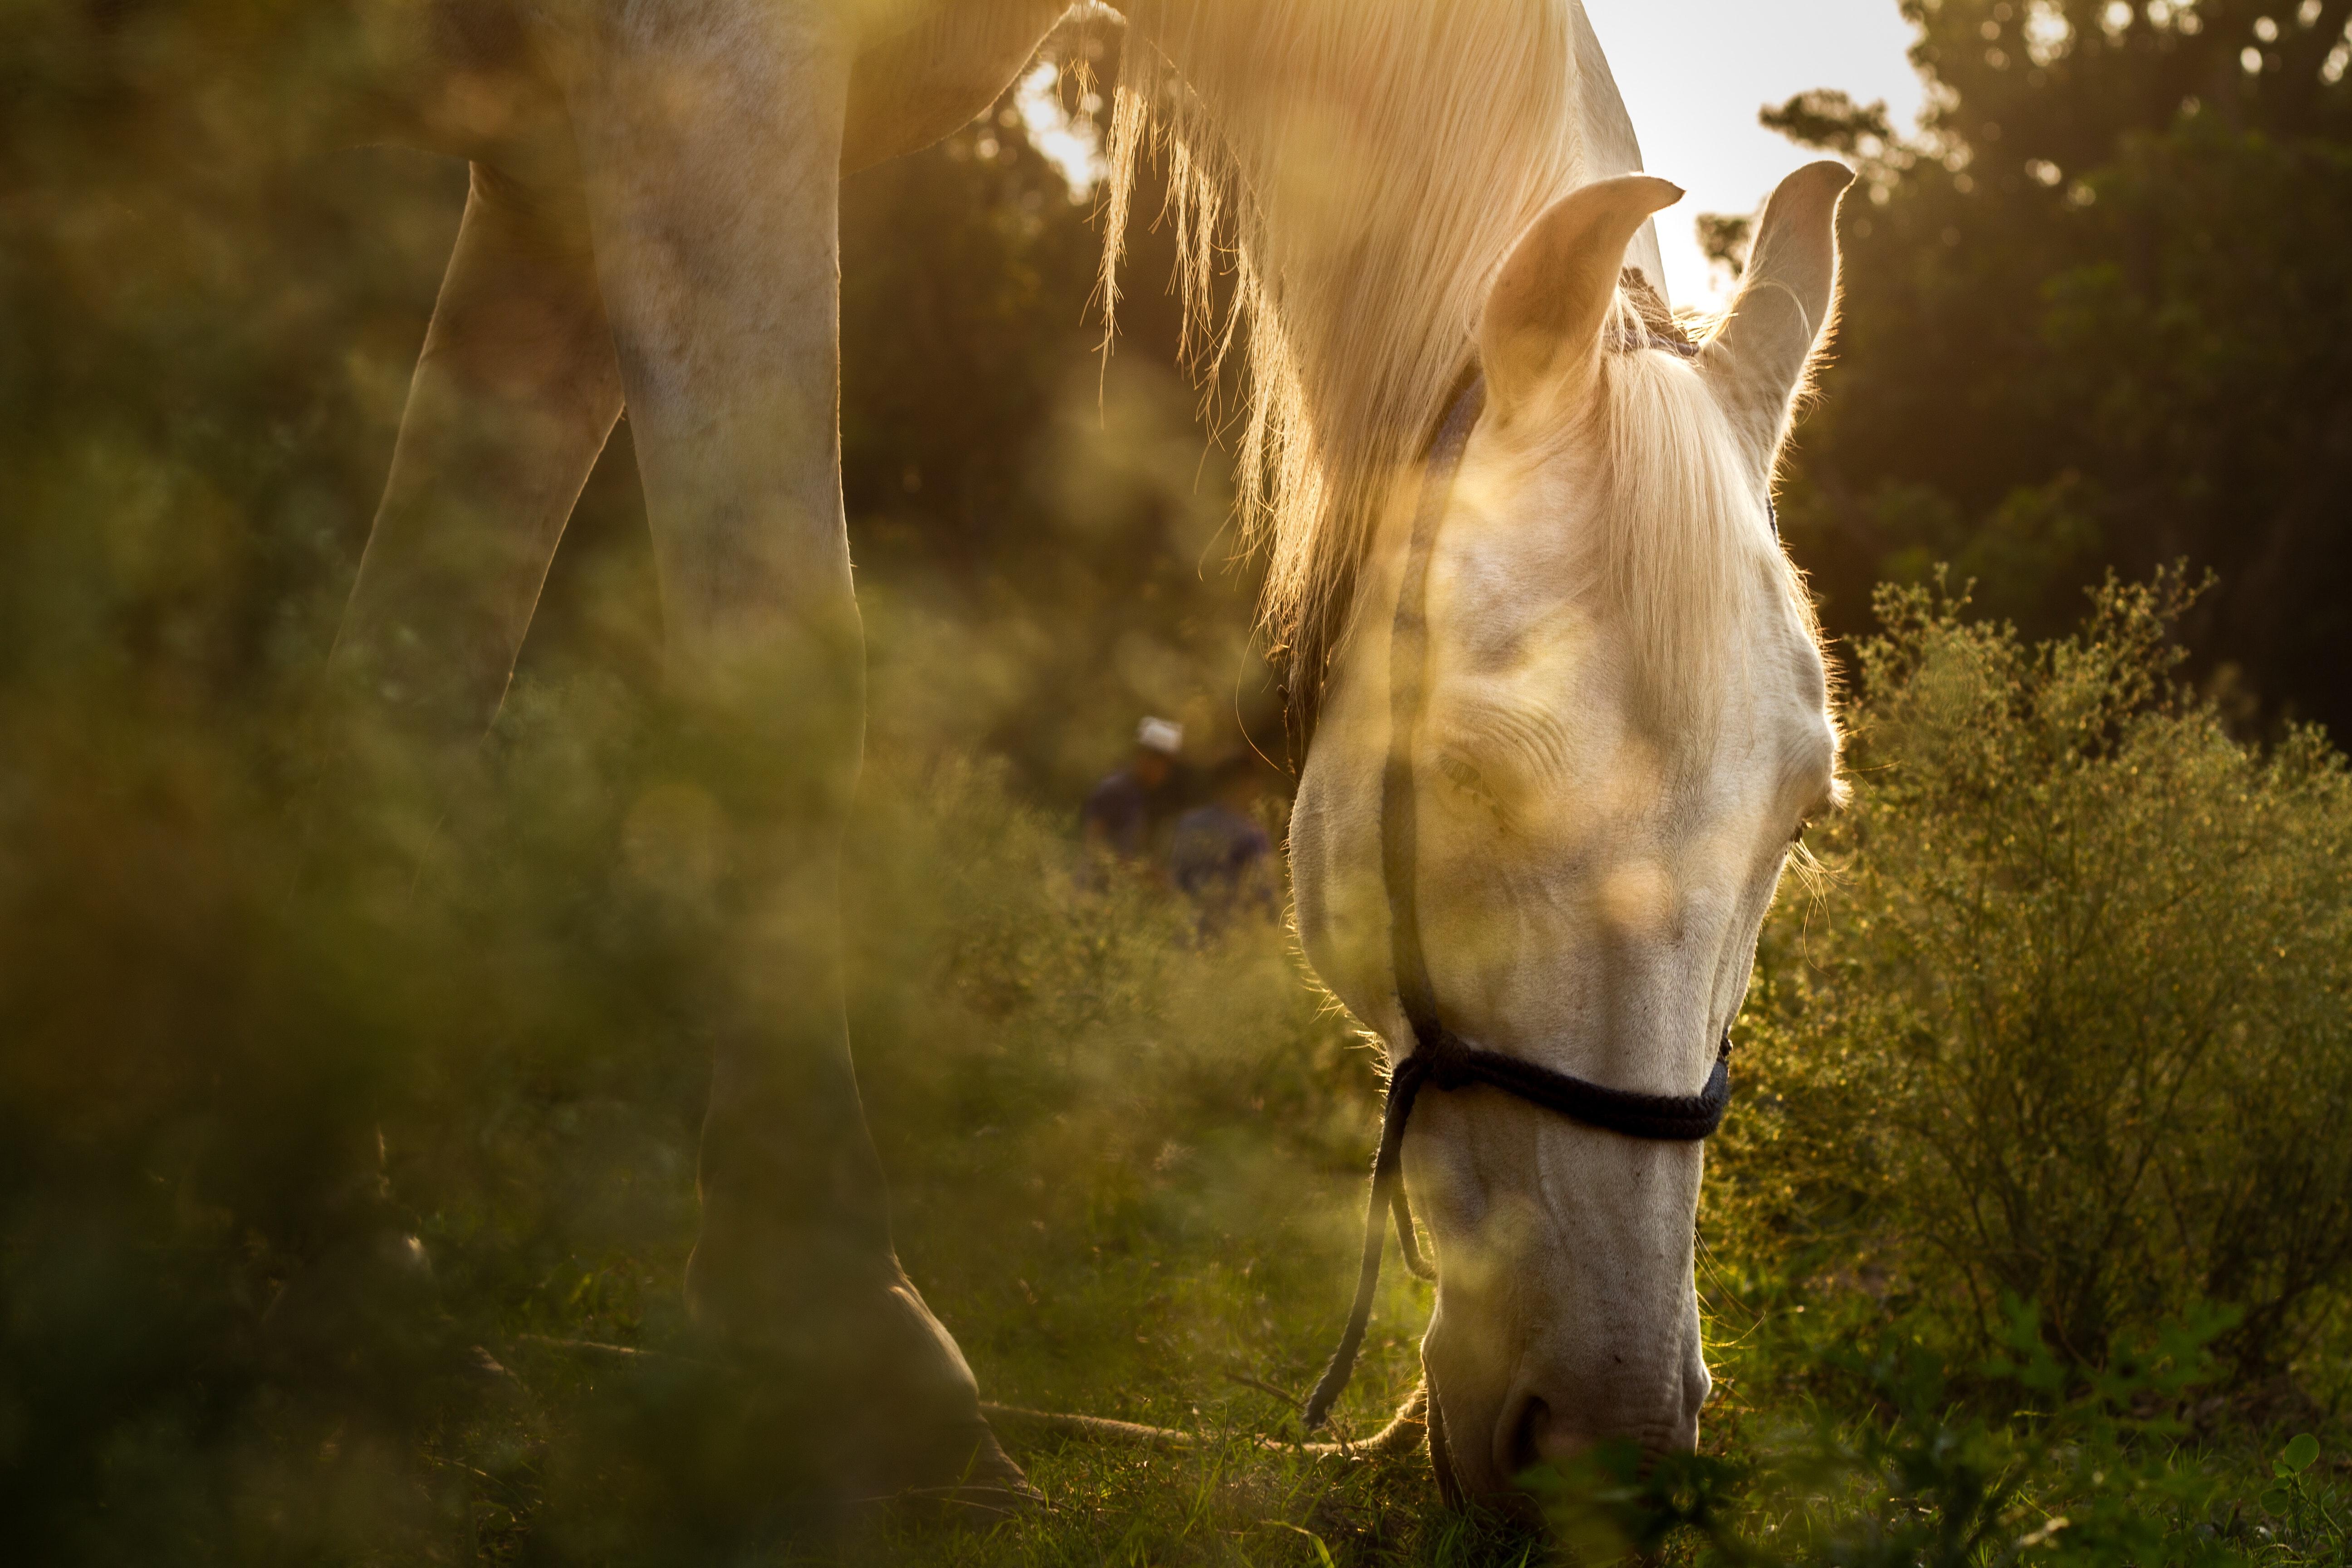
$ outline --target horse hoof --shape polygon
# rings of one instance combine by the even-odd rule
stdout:
[[[932,1439],[915,1444],[904,1459],[905,1472],[885,1496],[971,1511],[976,1516],[992,1511],[1004,1516],[1043,1505],[1045,1499],[1004,1450],[984,1418],[950,1427]]]

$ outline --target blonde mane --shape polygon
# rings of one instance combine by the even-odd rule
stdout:
[[[1412,465],[1472,357],[1472,331],[1495,268],[1532,218],[1580,181],[1576,18],[1570,0],[1142,0],[1127,10],[1147,47],[1125,49],[1110,140],[1104,301],[1116,305],[1116,265],[1140,154],[1153,145],[1166,162],[1192,349],[1213,373],[1237,342],[1244,353],[1245,389],[1238,426],[1244,545],[1269,549],[1262,617],[1300,733],[1308,726],[1349,611],[1358,570],[1388,487]],[[1229,270],[1234,286],[1224,320],[1213,319],[1216,284]]]
[[[1711,732],[1720,699],[1733,687],[1725,666],[1754,646],[1757,613],[1775,601],[1817,642],[1818,626],[1801,576],[1773,536],[1764,496],[1756,490],[1740,440],[1693,363],[1669,351],[1640,349],[1603,354],[1600,389],[1591,406],[1591,426],[1566,437],[1596,441],[1603,456],[1603,531],[1593,542],[1594,562],[1611,613],[1632,646],[1649,710],[1664,732],[1693,744]],[[1638,342],[1646,325],[1621,294],[1617,334]]]

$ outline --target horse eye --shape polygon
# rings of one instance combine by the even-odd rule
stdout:
[[[1475,768],[1455,757],[1442,754],[1438,760],[1438,767],[1454,784],[1483,798],[1486,796],[1483,777]]]
[[[1442,754],[1436,759],[1439,769],[1455,788],[1487,812],[1499,826],[1507,825],[1504,808],[1476,767],[1453,755]]]

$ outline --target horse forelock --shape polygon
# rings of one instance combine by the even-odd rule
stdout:
[[[1580,437],[1600,446],[1602,490],[1594,544],[1611,619],[1633,651],[1632,665],[1649,725],[1661,735],[1695,746],[1710,736],[1772,616],[1816,646],[1820,636],[1809,593],[1773,535],[1763,491],[1738,436],[1693,364],[1680,354],[1654,348],[1604,354],[1591,413]],[[1622,307],[1639,330],[1631,302]]]

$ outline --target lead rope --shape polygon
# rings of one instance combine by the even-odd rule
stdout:
[[[1374,1164],[1354,1300],[1343,1335],[1304,1408],[1305,1429],[1318,1428],[1352,1376],[1376,1294],[1385,1246],[1384,1218],[1392,1216],[1404,1264],[1416,1277],[1433,1279],[1435,1272],[1420,1250],[1401,1168],[1402,1145],[1418,1094],[1426,1082],[1449,1091],[1480,1082],[1588,1125],[1657,1141],[1702,1141],[1718,1128],[1729,1097],[1728,1063],[1732,1049],[1727,1024],[1706,1083],[1696,1096],[1647,1095],[1616,1089],[1462,1041],[1440,1022],[1421,941],[1417,908],[1417,819],[1413,763],[1426,683],[1428,576],[1435,533],[1445,512],[1465,448],[1485,403],[1484,379],[1473,379],[1456,398],[1431,447],[1400,581],[1389,650],[1392,720],[1382,790],[1382,871],[1390,905],[1393,973],[1412,1049],[1391,1071]],[[1622,352],[1654,347],[1691,358],[1698,349],[1676,326],[1669,338],[1652,323],[1645,337],[1611,344]]]
[[[1416,831],[1412,761],[1425,677],[1427,577],[1434,535],[1448,504],[1463,452],[1486,401],[1483,378],[1475,378],[1455,399],[1430,450],[1400,582],[1389,647],[1392,724],[1382,786],[1382,870],[1390,902],[1392,954],[1401,1005],[1416,1035],[1421,1018],[1435,1012],[1420,942],[1415,880]],[[1433,1273],[1419,1252],[1405,1194],[1400,1181],[1402,1142],[1419,1089],[1430,1071],[1430,1058],[1418,1048],[1392,1068],[1374,1167],[1355,1297],[1343,1337],[1305,1405],[1304,1425],[1310,1431],[1319,1426],[1351,1377],[1376,1291],[1384,1250],[1383,1213],[1392,1209],[1408,1268],[1423,1279]]]

